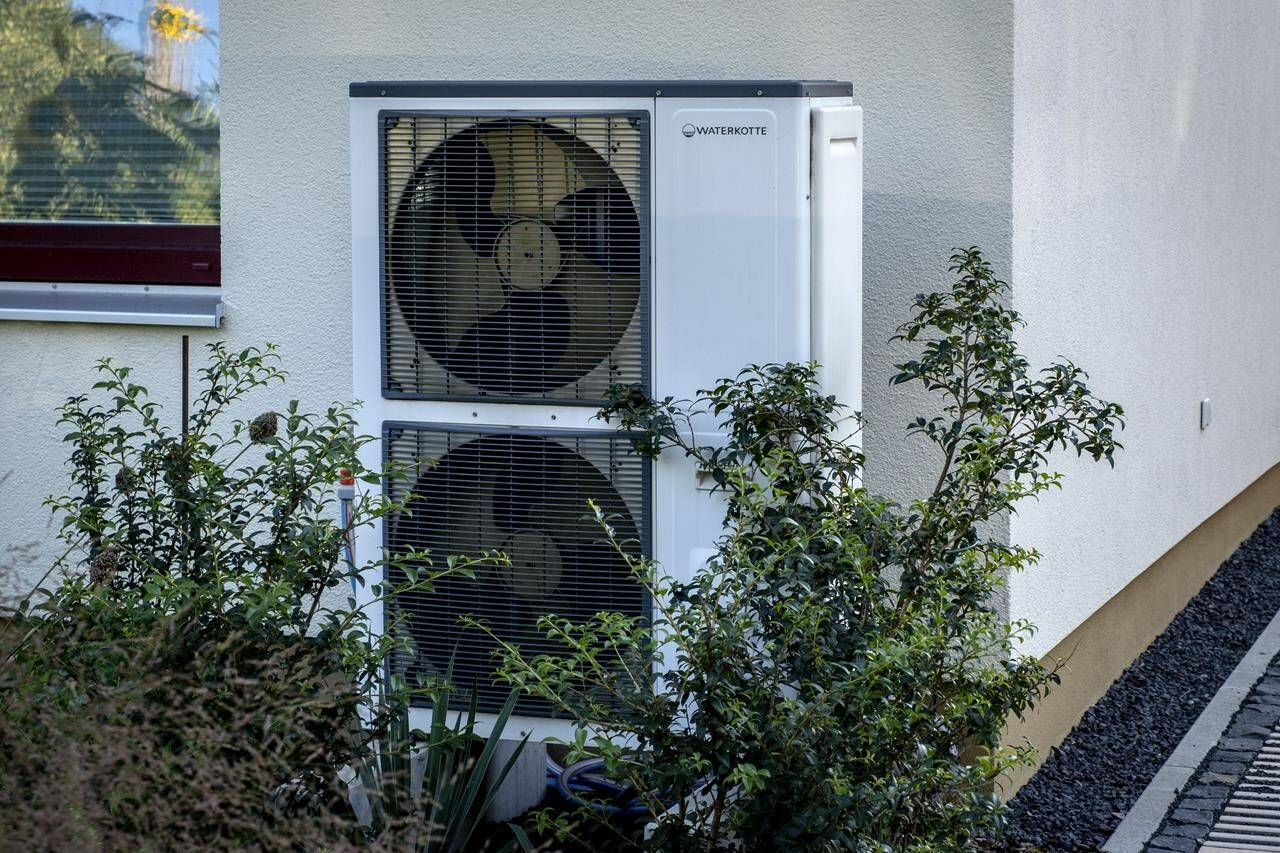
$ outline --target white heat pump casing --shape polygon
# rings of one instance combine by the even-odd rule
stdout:
[[[393,421],[548,429],[602,429],[591,407],[537,403],[528,404],[388,399],[382,395],[379,140],[380,113],[391,111],[545,115],[637,111],[650,114],[650,394],[683,399],[754,362],[820,361],[824,388],[854,410],[861,409],[861,111],[848,97],[440,98],[353,97],[350,102],[353,299],[353,381],[361,432],[379,437],[384,423]],[[652,465],[651,555],[673,576],[688,577],[709,556],[722,525],[723,502],[707,491],[690,459],[668,452]],[[572,737],[571,721],[515,716],[508,732],[529,732],[537,739]],[[383,530],[376,524],[357,533],[357,560],[367,560],[382,548]],[[364,447],[362,462],[373,471],[382,466],[380,441]],[[717,424],[704,417],[694,422],[701,439],[718,442]],[[764,128],[750,133],[701,133],[698,128]],[[368,601],[377,578],[370,577],[359,596]],[[380,608],[373,606],[374,631],[382,629]],[[851,419],[847,437],[857,440]]]

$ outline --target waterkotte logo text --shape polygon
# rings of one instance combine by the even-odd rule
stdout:
[[[690,137],[706,135],[731,136],[767,136],[768,128],[764,126],[727,126],[721,125],[709,126],[686,124],[682,128],[682,132],[685,137]]]

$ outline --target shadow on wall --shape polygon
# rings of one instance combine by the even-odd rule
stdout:
[[[1011,277],[1012,204],[966,203],[955,199],[868,193],[864,198],[864,419],[864,448],[867,455],[866,478],[870,490],[902,502],[924,495],[932,488],[940,463],[931,456],[923,440],[910,438],[904,429],[909,418],[935,411],[939,403],[927,392],[914,385],[888,386],[896,364],[912,356],[912,349],[904,343],[888,343],[898,326],[909,318],[911,301],[917,293],[935,290],[950,283],[952,275],[946,271],[952,248],[980,246],[1002,279]]]

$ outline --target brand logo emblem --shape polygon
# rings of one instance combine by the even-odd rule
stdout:
[[[696,129],[694,125],[686,123],[682,128],[682,132],[685,137],[691,137],[695,135]]]

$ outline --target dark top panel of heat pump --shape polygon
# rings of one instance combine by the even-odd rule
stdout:
[[[543,81],[419,81],[355,82],[350,84],[350,97],[445,98],[512,98],[661,97],[665,98],[852,97],[852,83],[839,81],[759,80],[603,80],[591,81],[547,80]]]

